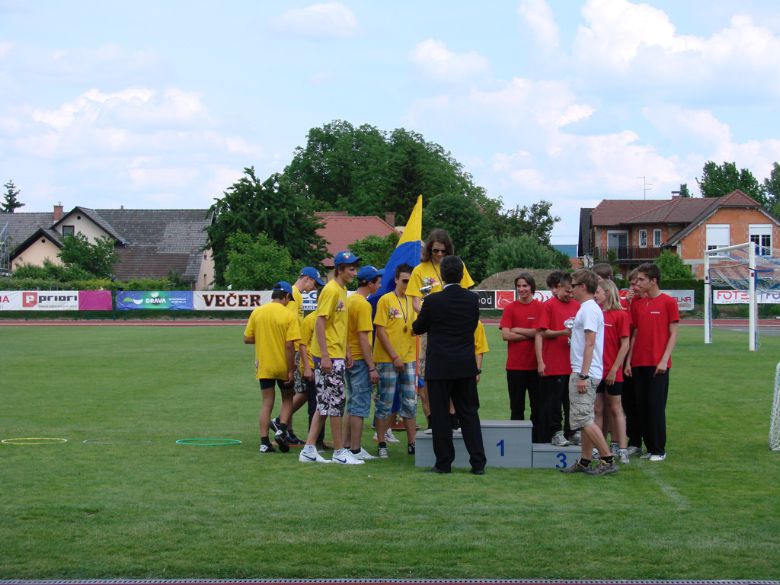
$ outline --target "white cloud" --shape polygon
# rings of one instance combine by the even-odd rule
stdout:
[[[546,0],[521,0],[518,9],[518,13],[530,29],[537,42],[542,48],[550,50],[557,49],[560,43],[560,34],[559,29],[552,12]]]
[[[11,42],[2,41],[1,43],[0,41],[0,59],[4,58],[9,54],[12,49],[13,45]]]
[[[355,15],[350,9],[340,2],[311,4],[304,8],[288,10],[273,20],[272,25],[275,29],[281,32],[316,38],[341,38],[353,36],[358,31],[358,21]]]
[[[433,39],[428,39],[415,46],[410,55],[410,59],[423,75],[436,81],[453,82],[465,80],[488,72],[489,66],[488,60],[475,52],[454,53],[443,42]]]

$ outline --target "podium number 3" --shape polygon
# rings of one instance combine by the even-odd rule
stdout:
[[[567,460],[566,453],[560,452],[556,454],[556,458],[559,460],[559,464],[558,464],[554,467],[558,468],[563,468],[567,467]]]
[[[495,445],[499,448],[500,456],[503,457],[504,455],[504,447],[505,443],[503,439],[502,439]]]

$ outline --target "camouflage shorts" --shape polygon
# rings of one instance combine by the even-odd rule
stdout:
[[[321,361],[315,358],[316,407],[319,413],[323,416],[334,416],[339,417],[343,416],[346,398],[345,387],[345,381],[346,367],[344,359],[332,359],[332,368],[331,372],[327,374],[322,371],[321,366]]]
[[[586,392],[581,394],[577,391],[578,374],[572,373],[569,379],[569,400],[570,404],[569,417],[570,428],[574,431],[594,423],[594,407],[597,387],[601,381],[590,378],[585,380],[586,388]]]

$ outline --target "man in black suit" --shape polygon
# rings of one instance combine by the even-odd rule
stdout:
[[[463,439],[470,456],[471,472],[478,475],[483,475],[486,461],[478,412],[479,405],[476,378],[479,372],[476,363],[474,341],[474,333],[479,319],[479,307],[477,295],[460,287],[464,266],[458,256],[447,256],[440,262],[441,280],[445,283],[443,290],[426,297],[418,317],[412,325],[415,334],[428,333],[428,341],[425,376],[428,387],[433,438],[433,446],[436,462],[431,471],[439,473],[450,473],[455,454],[453,445],[449,411],[449,400],[453,401],[461,426]]]

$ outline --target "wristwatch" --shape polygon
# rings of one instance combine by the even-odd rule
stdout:
[[[589,375],[584,375],[580,373],[579,372],[578,376],[580,380],[587,380],[589,379]]]

